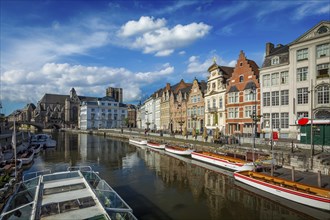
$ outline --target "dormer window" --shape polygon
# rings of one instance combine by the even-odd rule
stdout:
[[[279,63],[279,58],[280,57],[276,56],[272,58],[271,61],[271,65],[278,65]]]

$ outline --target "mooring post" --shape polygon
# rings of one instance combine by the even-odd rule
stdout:
[[[291,179],[294,183],[295,179],[295,169],[293,165],[291,170],[292,172],[291,173],[292,175],[292,179]]]
[[[320,187],[321,189],[322,183],[321,172],[319,169],[318,174],[318,187]]]

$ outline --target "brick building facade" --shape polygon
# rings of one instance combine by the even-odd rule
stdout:
[[[241,51],[235,67],[231,77],[228,83],[226,95],[226,125],[226,133],[229,135],[250,135],[254,134],[254,120],[257,124],[256,131],[258,134],[260,131],[260,107],[259,74],[259,68],[255,62],[251,60],[247,59],[243,51]]]

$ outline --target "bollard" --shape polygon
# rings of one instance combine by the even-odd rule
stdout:
[[[318,187],[320,187],[321,189],[322,185],[322,180],[321,176],[321,172],[319,169],[318,174]]]
[[[292,165],[292,171],[291,169],[292,173],[291,171],[292,177],[292,179],[291,179],[294,183],[295,179],[295,169]]]

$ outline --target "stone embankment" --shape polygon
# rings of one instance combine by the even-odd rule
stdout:
[[[251,143],[230,144],[222,145],[213,143],[211,138],[204,142],[201,137],[194,138],[190,137],[184,137],[180,135],[173,135],[154,133],[150,133],[146,134],[142,131],[113,129],[107,129],[105,130],[90,130],[86,131],[78,130],[65,130],[67,131],[97,135],[107,136],[123,140],[127,140],[133,136],[139,136],[149,140],[153,140],[170,144],[185,145],[195,149],[196,150],[200,150],[227,153],[233,155],[244,155],[247,159],[252,160],[253,151],[255,158],[263,159],[273,154],[273,158],[276,160],[275,165],[285,168],[294,169],[298,171],[307,171],[316,173],[320,173],[327,176],[330,175],[330,146],[314,146],[314,154],[311,158],[311,149],[309,145],[296,144],[288,142],[281,142],[274,145],[272,150],[267,140],[260,139],[256,139],[255,148]]]

